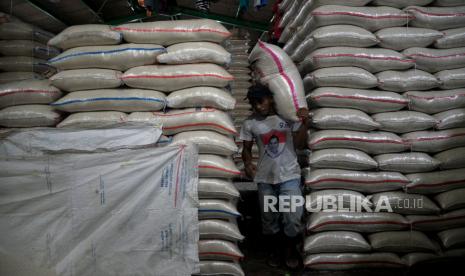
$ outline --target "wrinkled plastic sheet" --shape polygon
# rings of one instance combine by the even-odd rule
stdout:
[[[0,268],[0,275],[33,275],[42,271],[48,271],[47,275],[189,275],[198,272],[198,253],[197,184],[198,180],[197,163],[197,148],[181,145],[158,148],[124,149],[114,151],[50,154],[46,153],[36,156],[0,156],[0,255],[4,261]],[[119,143],[131,141],[122,139]]]

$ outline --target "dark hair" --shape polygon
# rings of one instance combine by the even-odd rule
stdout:
[[[247,97],[246,97],[249,101],[249,103],[253,105],[254,103],[259,102],[264,98],[267,97],[272,97],[273,95],[267,86],[265,86],[261,84],[256,84],[248,89]]]

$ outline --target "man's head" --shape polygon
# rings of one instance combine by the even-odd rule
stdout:
[[[279,147],[279,139],[276,135],[272,135],[269,140],[268,145],[268,147],[271,153],[276,154],[278,153]]]
[[[266,116],[270,115],[274,113],[274,106],[273,97],[271,91],[267,87],[260,84],[258,84],[248,89],[247,98],[252,106],[253,110],[257,113],[262,116]]]

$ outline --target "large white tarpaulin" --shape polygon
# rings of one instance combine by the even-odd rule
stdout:
[[[44,154],[36,156],[0,156],[0,258],[0,275],[161,275],[190,275],[198,271],[198,254],[197,250],[198,232],[197,209],[197,148],[181,145],[158,148],[126,149],[104,152]],[[29,266],[30,272],[24,272]]]

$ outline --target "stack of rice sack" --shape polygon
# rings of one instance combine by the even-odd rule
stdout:
[[[251,79],[252,81],[251,71],[249,67],[248,54],[250,47],[249,33],[243,32],[239,29],[233,29],[231,38],[230,38],[224,42],[225,48],[231,55],[231,62],[227,70],[234,78],[230,85],[232,96],[236,99],[236,104],[234,110],[229,111],[235,126],[239,133],[244,121],[252,114],[251,106],[246,98],[248,89],[252,84]],[[244,165],[241,158],[242,146],[242,142],[236,137],[236,143],[240,149],[234,157],[234,161],[241,172],[241,178],[244,179]],[[256,154],[253,159],[258,160],[258,151],[253,151]],[[253,148],[257,150],[256,147]]]
[[[166,94],[164,110],[156,112],[135,112],[128,115],[127,121],[144,121],[162,123],[163,134],[172,138],[172,144],[195,143],[199,149],[199,223],[200,239],[199,244],[200,274],[213,275],[244,275],[238,261],[244,257],[236,244],[244,238],[239,231],[236,220],[240,215],[235,205],[240,194],[230,180],[240,174],[231,157],[238,150],[233,138],[238,134],[227,111],[234,109],[235,100],[225,88],[235,78],[223,68],[231,62],[231,55],[219,44],[230,36],[230,32],[217,22],[210,20],[181,20],[173,21],[127,24],[112,29],[121,32],[125,41],[140,44],[154,43],[165,47],[162,53],[156,55],[156,65],[138,66],[125,70],[120,79],[133,90],[152,89]]]
[[[316,1],[303,1],[293,22],[288,25],[281,38],[286,44],[284,48],[298,64],[303,77],[307,98],[313,109],[313,128],[309,141],[312,153],[309,159],[310,167],[305,180],[313,198],[308,204],[316,204],[317,199],[335,195],[364,199],[369,196],[367,205],[379,206],[387,197],[393,208],[393,213],[373,212],[337,213],[319,212],[311,215],[308,224],[310,234],[306,242],[306,266],[313,269],[345,269],[359,267],[398,267],[415,264],[427,259],[463,255],[464,235],[461,227],[465,226],[462,189],[465,183],[465,161],[461,154],[465,145],[464,111],[465,99],[463,66],[465,53],[465,7],[462,1],[434,1],[435,7],[426,7],[432,0],[405,1],[401,0],[349,1],[320,0]],[[344,206],[349,206],[351,202],[340,202]]]
[[[62,96],[60,90],[50,84],[48,80],[44,79],[47,74],[52,73],[54,69],[47,65],[46,59],[58,55],[60,51],[53,47],[46,46],[47,40],[54,35],[49,33],[6,14],[0,14],[1,19],[0,28],[0,121],[0,126],[12,128],[21,127],[37,127],[54,126],[61,120],[61,115],[47,105]]]

